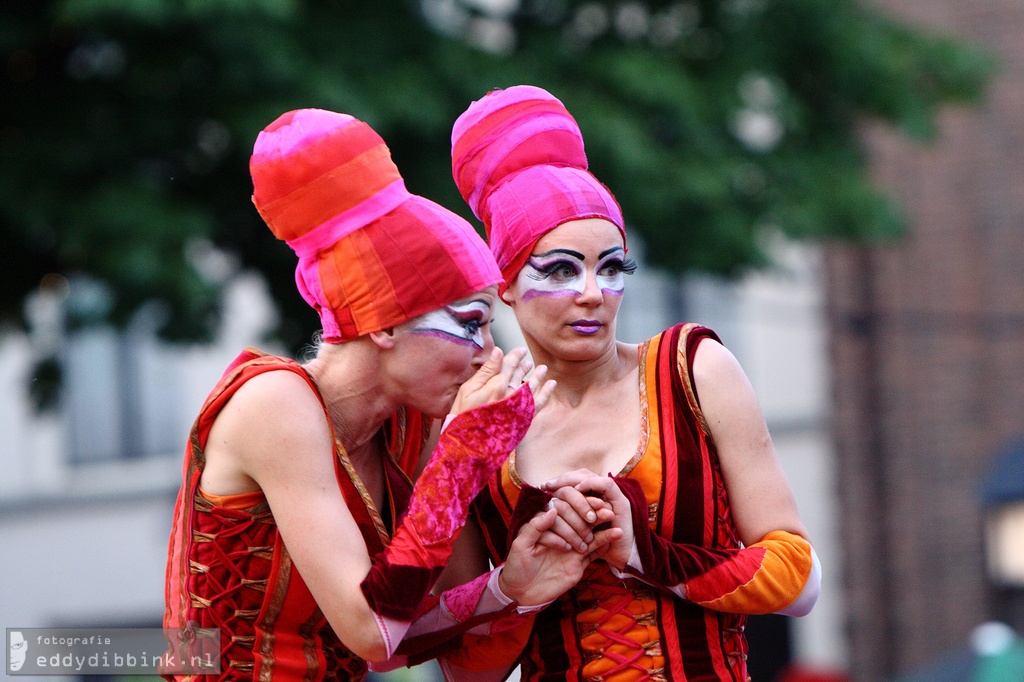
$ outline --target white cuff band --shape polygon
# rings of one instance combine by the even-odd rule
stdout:
[[[500,587],[499,578],[503,566],[500,566],[492,572],[488,582],[487,587],[498,601],[505,606],[514,603],[514,600],[503,593]],[[539,611],[551,604],[553,600],[542,604],[529,606],[517,605],[515,609],[516,613],[523,614],[531,613]]]

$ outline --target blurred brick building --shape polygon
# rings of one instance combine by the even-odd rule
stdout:
[[[874,4],[919,25],[974,40],[995,54],[1000,66],[983,108],[947,111],[941,116],[939,140],[928,146],[915,145],[891,131],[866,131],[875,175],[880,184],[900,199],[910,215],[910,234],[897,243],[868,248],[829,246],[826,256],[834,400],[834,419],[844,555],[851,675],[859,682],[885,680],[964,645],[973,626],[1000,615],[1000,597],[987,585],[979,489],[994,455],[1011,440],[1024,434],[1024,4],[1018,0],[879,0]]]

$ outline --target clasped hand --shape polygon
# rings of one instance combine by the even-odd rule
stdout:
[[[582,469],[564,474],[542,485],[542,489],[553,495],[546,510],[538,514],[522,527],[511,548],[500,579],[501,590],[524,606],[549,603],[581,580],[585,568],[595,559],[603,559],[620,570],[625,566],[631,554],[633,539],[630,503],[610,476],[599,476],[588,470]]]
[[[589,551],[619,569],[623,569],[630,557],[634,540],[630,503],[610,475],[601,476],[587,469],[580,469],[560,475],[542,484],[541,489],[554,495],[550,504],[558,511],[558,517],[551,530],[558,540],[571,545],[578,551]]]

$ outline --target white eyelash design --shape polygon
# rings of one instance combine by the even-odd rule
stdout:
[[[483,330],[490,320],[491,306],[483,300],[474,300],[464,303],[454,304],[435,310],[420,316],[411,330],[420,334],[433,335],[452,342],[471,345],[482,348],[484,344]]]
[[[530,258],[518,275],[517,282],[525,300],[538,296],[556,297],[578,295],[584,293],[586,287],[587,271],[584,261],[570,254],[561,251],[547,258]],[[596,270],[596,278],[598,286],[605,295],[623,296],[625,285],[625,275],[634,273],[636,266],[633,260],[623,260],[623,249],[615,249],[598,263]],[[575,274],[570,277],[557,275],[562,267],[574,269]],[[603,272],[610,266],[615,266],[611,275]]]
[[[598,264],[596,276],[599,288],[606,294],[611,295],[622,295],[625,287],[625,275],[627,272],[631,273],[636,267],[627,270],[628,264],[623,261],[621,253],[614,253],[603,260]],[[614,273],[610,275],[600,273],[611,263],[617,263]]]
[[[517,281],[523,294],[524,300],[537,296],[561,296],[582,294],[585,288],[586,280],[586,270],[582,261],[566,254],[560,254],[546,260],[530,258],[517,277]],[[560,266],[571,266],[575,271],[575,275],[570,278],[555,276],[555,270]]]

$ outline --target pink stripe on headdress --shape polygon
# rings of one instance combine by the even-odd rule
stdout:
[[[521,260],[522,251],[529,248],[542,236],[559,225],[572,220],[591,218],[602,218],[616,225],[625,238],[621,210],[608,190],[588,172],[577,168],[559,167],[541,165],[530,167],[512,176],[487,198],[491,217],[489,238],[492,251],[507,280],[511,281],[506,267]]]
[[[603,217],[621,228],[624,222],[619,206],[605,186],[586,170],[567,168],[565,169],[551,170],[548,174],[548,181],[559,190],[555,199],[556,211],[573,215],[579,219],[594,217]],[[565,208],[559,206],[560,201],[565,203]]]
[[[287,242],[300,259],[313,257],[322,250],[332,247],[337,241],[392,211],[411,196],[406,188],[403,180],[399,179],[354,207],[332,218],[304,235]]]
[[[296,283],[301,296],[320,314],[324,342],[337,343],[398,324],[500,282],[502,277],[485,243],[467,221],[429,200],[409,193],[383,139],[367,124],[349,115],[315,109],[303,109],[283,114],[258,135],[250,162],[254,205],[277,238],[284,240],[297,253]]]
[[[328,132],[358,121],[353,116],[319,109],[301,109],[283,115],[276,121],[274,126],[269,126],[258,134],[251,161],[260,163],[269,158],[285,157],[319,140]]]
[[[559,100],[545,90],[535,86],[521,85],[510,88],[492,91],[482,98],[474,102],[469,109],[460,116],[454,124],[452,138],[453,143],[469,129],[476,126],[481,120],[507,106],[529,100],[534,100],[554,102],[561,104]]]
[[[478,142],[480,146],[489,146],[484,160],[477,168],[473,182],[474,188],[467,199],[467,202],[478,218],[482,218],[480,211],[481,196],[485,190],[491,190],[489,180],[497,167],[517,148],[533,136],[551,131],[559,130],[578,135],[578,128],[572,120],[563,116],[549,115],[542,115],[525,122],[513,120],[504,126],[496,129]]]
[[[327,298],[320,283],[318,271],[320,265],[318,259],[306,259],[298,260],[295,271],[295,280],[298,291],[305,301],[319,313],[323,338],[329,342],[342,337],[336,317],[325,306]]]
[[[491,249],[506,280],[511,282],[538,238],[562,224],[577,219],[598,218],[614,223],[625,240],[624,223],[620,207],[609,190],[589,172],[582,135],[574,118],[557,98],[541,88],[523,85],[491,92],[471,104],[452,127],[452,170],[459,191],[476,216],[484,223]]]

